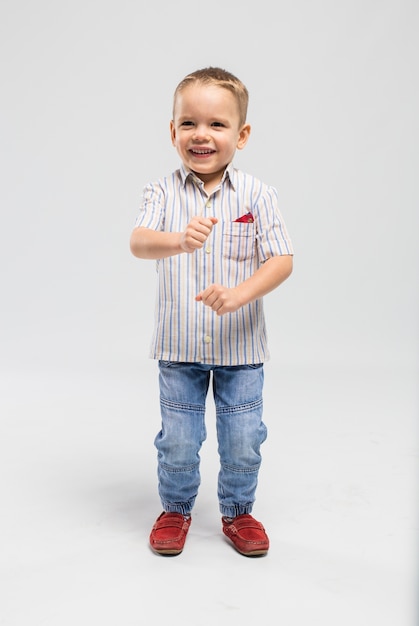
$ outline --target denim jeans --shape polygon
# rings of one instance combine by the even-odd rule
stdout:
[[[163,510],[190,515],[200,486],[200,449],[206,438],[205,405],[211,377],[216,411],[216,427],[220,467],[218,477],[218,496],[220,512],[224,516],[232,517],[252,512],[261,461],[260,447],[267,437],[267,429],[262,420],[262,392],[264,375],[263,364],[234,366],[218,366],[199,363],[186,363],[166,361],[159,361],[159,376],[161,419],[161,429],[154,442],[158,452],[158,488]]]

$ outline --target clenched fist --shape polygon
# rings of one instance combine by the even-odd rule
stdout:
[[[237,311],[243,304],[239,296],[239,292],[238,288],[228,288],[221,285],[212,284],[196,296],[195,300],[199,302],[200,301],[213,310],[219,316]]]
[[[218,220],[214,217],[210,217],[208,218],[200,216],[194,216],[181,236],[180,246],[184,252],[191,253],[198,249],[202,248],[204,244]]]

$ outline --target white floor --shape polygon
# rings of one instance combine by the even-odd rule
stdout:
[[[316,368],[290,371],[271,364],[266,367],[265,420],[269,428],[254,515],[265,523],[273,545],[267,557],[249,560],[235,552],[222,536],[216,497],[217,460],[214,436],[212,403],[208,402],[208,438],[202,453],[202,484],[185,550],[178,558],[163,558],[152,553],[148,546],[149,529],[160,510],[156,489],[154,436],[159,424],[155,370],[152,361],[117,371],[9,373],[3,380],[2,401],[5,407],[0,444],[1,517],[0,624],[4,626],[76,626],[106,625],[136,626],[147,623],[206,626],[212,624],[281,624],[285,626],[413,626],[415,622],[417,547],[417,462],[418,456],[416,383],[412,372]]]

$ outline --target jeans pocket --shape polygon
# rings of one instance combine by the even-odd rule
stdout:
[[[159,367],[166,368],[164,367],[169,367],[175,363],[174,361],[163,360],[159,360],[158,363]]]
[[[158,364],[160,368],[170,368],[181,367],[185,365],[185,362],[179,361],[164,360],[160,360],[159,359]]]

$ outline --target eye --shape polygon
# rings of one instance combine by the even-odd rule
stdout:
[[[193,122],[189,120],[186,120],[181,123],[181,126],[193,126]]]
[[[220,122],[214,122],[213,121],[212,126],[217,127],[224,127],[224,124]]]

